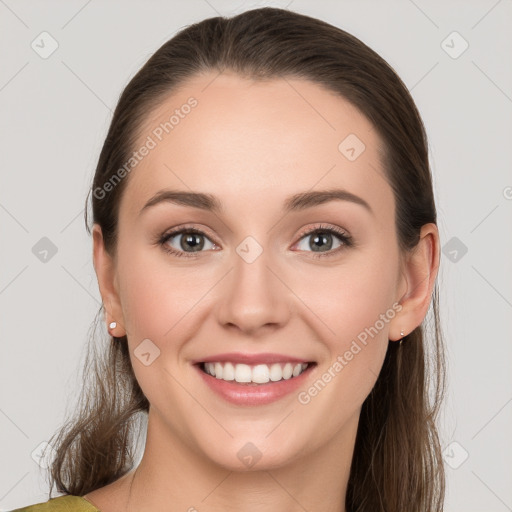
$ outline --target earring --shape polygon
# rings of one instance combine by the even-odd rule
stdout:
[[[404,334],[403,329],[400,333],[400,334],[403,338]]]
[[[115,321],[113,321],[109,324],[109,328],[113,329],[116,328],[117,324]]]

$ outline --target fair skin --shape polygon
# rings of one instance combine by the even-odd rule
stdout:
[[[149,115],[141,131],[139,148],[154,128],[193,95],[199,103],[137,166],[130,176],[120,205],[117,256],[115,260],[105,251],[99,226],[93,226],[94,262],[108,323],[116,320],[115,336],[127,335],[132,363],[137,380],[150,403],[147,440],[141,465],[119,480],[86,495],[102,512],[212,510],[342,512],[361,407],[376,382],[390,340],[395,341],[419,326],[427,313],[439,264],[439,237],[435,224],[424,225],[417,249],[406,256],[399,253],[395,227],[395,203],[391,187],[384,179],[378,149],[380,141],[371,123],[345,100],[306,80],[293,79],[256,82],[225,72],[195,76]],[[191,364],[196,359],[224,352],[280,352],[316,362],[300,392],[308,389],[350,346],[352,341],[397,302],[403,306],[350,362],[307,404],[298,403],[297,391],[267,405],[235,406],[212,392]],[[167,230],[187,224],[204,232],[204,249],[189,258],[166,253],[154,240]],[[138,214],[146,202],[164,188],[213,194],[224,208],[220,214],[172,203],[161,203]],[[293,194],[341,187],[367,201],[372,211],[350,201],[334,200],[299,211],[283,212],[284,201]],[[333,233],[331,255],[315,259],[314,234],[300,237],[304,229],[338,227],[352,237],[355,244],[336,251],[342,242]],[[352,132],[367,146],[357,159],[351,162],[337,149],[341,141]],[[264,250],[250,265],[237,253],[237,246],[250,235]],[[160,356],[146,367],[132,352],[147,338],[160,350]],[[263,454],[254,467],[246,468],[236,454],[249,441]],[[177,234],[166,245],[186,252]]]

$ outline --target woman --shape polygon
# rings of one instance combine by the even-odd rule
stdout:
[[[440,245],[424,127],[409,92],[389,64],[354,36],[322,21],[281,9],[261,8],[229,18],[211,18],[186,28],[162,46],[127,85],[117,106],[92,183],[93,258],[111,342],[103,355],[91,354],[84,373],[94,376],[93,386],[85,388],[77,414],[50,443],[58,453],[51,467],[51,482],[63,496],[23,509],[29,512],[63,510],[114,512],[188,510],[296,510],[428,512],[443,510],[444,472],[435,422],[444,389],[443,345],[438,316],[437,275]],[[147,436],[141,463],[134,464],[133,439],[141,415],[147,415]],[[431,300],[435,326],[428,344],[424,324]]]

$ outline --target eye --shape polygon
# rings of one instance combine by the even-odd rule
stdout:
[[[171,231],[164,234],[159,238],[158,242],[166,252],[178,257],[196,257],[196,253],[204,252],[203,249],[213,249],[217,247],[216,244],[212,243],[204,232],[195,228],[186,226]],[[317,258],[336,255],[342,250],[353,245],[352,237],[340,228],[323,226],[307,230],[301,234],[300,239],[312,238],[310,243],[298,248],[301,250],[307,251],[312,248],[313,257]],[[339,245],[333,249],[333,238],[338,240]],[[297,246],[305,243],[300,241]],[[168,243],[172,240],[173,244]]]
[[[160,238],[159,243],[165,251],[179,257],[194,257],[194,253],[202,252],[206,244],[206,249],[210,249],[217,246],[210,241],[205,233],[195,228],[188,227],[182,227],[182,228],[166,233]],[[174,241],[174,246],[168,243]],[[212,245],[208,248],[208,243]],[[171,240],[173,239],[178,239],[175,241]]]
[[[353,241],[351,236],[341,229],[336,227],[321,226],[305,231],[307,232],[301,234],[301,240],[304,239],[310,238],[310,242],[304,244],[302,248],[299,246],[299,250],[307,250],[310,248],[315,254],[312,256],[316,258],[336,255],[342,250],[353,245]],[[333,238],[337,238],[341,243],[333,249]],[[304,242],[299,242],[300,244]]]

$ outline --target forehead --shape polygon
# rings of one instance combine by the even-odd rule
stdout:
[[[151,148],[131,172],[121,205],[121,211],[130,216],[136,216],[146,201],[157,192],[165,188],[202,192],[218,196],[221,202],[234,207],[261,202],[267,205],[274,200],[281,204],[285,197],[312,189],[343,188],[364,198],[375,209],[393,207],[392,191],[385,180],[380,159],[381,141],[372,124],[346,99],[310,81],[294,78],[281,78],[257,82],[225,71],[194,76],[163,100],[147,117],[141,126],[136,150],[145,145]]]

